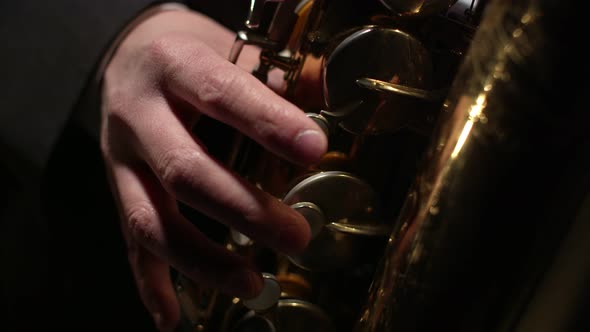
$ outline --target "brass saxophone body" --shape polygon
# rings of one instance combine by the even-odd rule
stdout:
[[[517,197],[543,188],[533,185],[533,180],[521,174],[539,161],[529,139],[541,134],[530,120],[532,107],[548,107],[537,99],[534,81],[547,79],[535,74],[534,65],[556,66],[539,53],[559,43],[547,37],[542,14],[552,7],[542,0],[530,0],[517,4],[505,1],[408,0],[252,0],[245,31],[240,31],[228,60],[236,62],[244,45],[251,44],[261,47],[260,63],[252,74],[265,82],[271,70],[283,70],[286,83],[285,97],[305,111],[326,133],[329,143],[328,152],[316,166],[302,167],[284,161],[237,133],[226,161],[237,173],[301,213],[312,229],[312,240],[304,253],[289,257],[264,248],[240,233],[230,230],[225,246],[246,256],[265,274],[265,289],[259,299],[244,301],[203,288],[180,276],[177,286],[179,299],[191,330],[232,332],[251,331],[468,331],[489,330],[485,308],[504,318],[494,320],[494,327],[509,325],[508,312],[496,310],[501,297],[494,297],[494,285],[505,295],[514,280],[500,279],[486,262],[511,269],[519,262],[516,258],[537,243],[525,234],[548,234],[548,226],[531,233],[532,222],[514,223],[515,217],[506,218],[509,209],[518,209]],[[555,227],[564,234],[569,224],[564,222]],[[555,115],[547,111],[539,121],[546,121]],[[451,308],[456,302],[462,311],[457,313]],[[526,219],[526,214],[519,210],[515,215]],[[512,185],[522,179],[523,187]]]
[[[410,194],[415,200],[407,202],[391,236],[362,315],[354,331],[582,331],[588,328],[588,322],[581,324],[575,312],[588,304],[588,276],[587,249],[590,194],[590,139],[588,109],[580,106],[589,86],[587,82],[572,86],[560,86],[555,82],[568,82],[573,70],[588,73],[588,64],[579,57],[578,46],[573,41],[581,35],[575,1],[556,2],[541,0],[517,1],[494,1],[489,5],[445,103],[441,118]]]

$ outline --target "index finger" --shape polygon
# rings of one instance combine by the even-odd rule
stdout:
[[[192,104],[201,112],[217,120],[232,126],[253,139],[271,151],[295,163],[308,164],[318,161],[326,151],[327,140],[321,129],[298,108],[278,95],[250,74],[222,58],[206,45],[194,40],[181,42],[176,40],[175,51],[168,59],[169,65],[163,81],[170,92]]]

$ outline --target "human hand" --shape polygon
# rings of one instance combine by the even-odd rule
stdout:
[[[271,151],[295,163],[306,164],[316,162],[325,151],[327,142],[319,127],[300,110],[279,96],[244,70],[225,61],[235,35],[198,13],[171,11],[158,14],[136,27],[121,44],[107,68],[103,83],[101,145],[113,192],[118,204],[130,262],[142,300],[161,330],[170,330],[179,319],[179,309],[169,275],[170,265],[194,280],[237,296],[254,297],[262,287],[261,277],[244,259],[209,240],[180,214],[176,203],[180,201],[272,248],[284,252],[299,252],[306,246],[310,235],[306,220],[292,209],[238,177],[211,156],[191,131],[201,113],[234,127]],[[257,61],[257,50],[248,47],[241,58],[241,66],[250,70]]]

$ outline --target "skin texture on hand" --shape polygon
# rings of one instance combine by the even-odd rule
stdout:
[[[251,47],[245,48],[237,67],[226,60],[235,35],[206,17],[193,12],[171,11],[155,15],[135,28],[122,43],[107,68],[103,85],[101,147],[121,217],[121,226],[128,245],[129,259],[142,300],[161,330],[172,330],[179,318],[179,311],[169,274],[169,265],[202,284],[218,288],[230,294],[247,298],[255,296],[262,286],[261,276],[245,260],[208,239],[180,214],[177,202],[182,202],[274,249],[287,253],[302,251],[309,240],[309,229],[303,217],[274,198],[241,179],[206,153],[207,149],[191,131],[201,113],[230,125],[253,139],[272,152],[298,164],[309,164],[317,161],[325,151],[327,142],[319,127],[305,116],[303,112],[249,74],[249,70],[257,63],[258,51]],[[278,81],[274,90],[281,88]]]

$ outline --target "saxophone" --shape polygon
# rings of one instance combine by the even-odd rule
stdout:
[[[265,287],[258,298],[246,300],[229,297],[214,290],[205,289],[180,275],[176,287],[188,330],[232,332],[251,331],[473,331],[510,330],[519,321],[515,312],[522,312],[541,271],[548,266],[549,259],[530,261],[530,274],[517,266],[552,233],[551,243],[558,243],[571,223],[564,222],[552,227],[524,213],[534,199],[515,199],[525,194],[540,200],[545,192],[533,182],[535,171],[522,175],[539,160],[530,138],[540,136],[539,128],[550,118],[560,119],[535,94],[544,92],[547,75],[556,75],[548,47],[557,46],[557,41],[546,37],[545,24],[556,24],[542,14],[552,9],[551,1],[529,0],[515,4],[507,1],[405,0],[252,0],[245,30],[238,33],[228,61],[236,62],[245,44],[261,47],[260,63],[252,73],[265,83],[271,70],[282,70],[286,83],[285,97],[297,105],[326,132],[329,143],[328,153],[313,167],[295,166],[264,150],[237,132],[226,161],[237,173],[301,213],[309,223],[313,238],[303,254],[287,256],[271,251],[232,229],[227,233],[226,248],[246,256],[263,272]],[[530,122],[532,106],[540,110],[537,120]],[[501,277],[496,268],[518,271]],[[535,66],[547,65],[547,71],[535,72]],[[507,302],[508,293],[520,300]],[[518,212],[506,217],[511,208]]]

